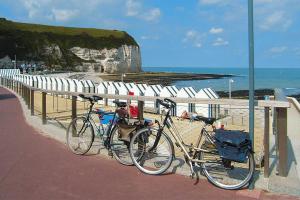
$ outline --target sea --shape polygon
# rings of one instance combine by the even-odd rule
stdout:
[[[248,68],[222,68],[182,67],[143,67],[143,71],[154,72],[168,72],[187,73],[220,74],[233,75],[233,77],[228,77],[220,79],[198,80],[184,81],[178,81],[174,83],[178,88],[187,87],[193,87],[197,91],[201,89],[201,88],[210,87],[217,91],[229,91],[229,80],[233,78],[233,82],[231,84],[232,91],[237,90],[249,90],[249,77]],[[300,94],[300,68],[255,68],[255,89],[271,89],[280,88],[284,90],[287,95],[295,95]]]

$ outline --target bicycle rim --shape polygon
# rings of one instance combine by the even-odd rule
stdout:
[[[249,153],[246,163],[240,163],[232,161],[222,160],[218,154],[216,150],[209,149],[207,150],[214,151],[214,153],[200,152],[200,159],[207,162],[202,163],[202,168],[205,175],[209,181],[218,187],[225,189],[232,190],[239,189],[243,187],[251,181],[255,169],[254,158],[253,153]],[[202,149],[206,149],[203,146]]]
[[[134,165],[130,156],[129,149],[130,142],[128,141],[123,141],[119,139],[118,128],[116,125],[111,132],[110,143],[110,147],[114,157],[117,161],[124,165]]]
[[[134,164],[143,172],[147,174],[155,175],[160,174],[166,171],[170,166],[172,162],[174,153],[173,146],[171,141],[167,135],[163,131],[158,144],[156,148],[151,151],[148,151],[152,149],[154,142],[157,137],[158,131],[159,130],[150,128],[145,128],[137,132],[137,134],[132,137],[130,144],[130,155]]]
[[[67,144],[73,153],[77,154],[82,155],[88,152],[92,145],[94,138],[94,130],[90,122],[83,123],[87,120],[86,119],[82,117],[78,118],[75,118],[69,125],[67,131]]]

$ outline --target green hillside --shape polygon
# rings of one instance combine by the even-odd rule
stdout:
[[[75,65],[80,64],[81,60],[70,51],[69,49],[73,47],[79,47],[92,49],[117,48],[124,44],[131,45],[138,45],[130,35],[123,31],[88,28],[77,28],[69,27],[51,26],[35,24],[22,23],[10,21],[0,17],[0,59],[7,55],[13,58],[16,53],[18,60],[26,60],[41,61],[45,62],[47,66],[61,66],[64,68],[71,68]],[[54,55],[45,55],[44,50],[46,46],[58,45],[62,53],[62,57],[58,58]]]

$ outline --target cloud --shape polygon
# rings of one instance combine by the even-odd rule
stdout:
[[[187,31],[183,40],[181,40],[185,43],[190,43],[195,47],[199,48],[202,47],[202,39],[204,36],[204,34],[200,34],[198,31],[192,30],[188,30],[190,31]]]
[[[214,27],[210,29],[209,33],[214,34],[218,34],[223,32],[224,31],[223,28],[214,28]]]
[[[214,41],[212,45],[215,46],[225,46],[229,45],[229,42],[225,40],[224,39],[219,37],[220,38],[218,38]]]
[[[142,4],[140,1],[134,0],[127,0],[126,3],[126,16],[131,17],[136,17],[143,20],[148,21],[158,21],[161,15],[161,10],[158,8],[152,8],[147,10],[144,9]]]
[[[140,2],[133,0],[127,0],[126,3],[126,16],[135,16],[139,15],[140,11],[141,13],[142,6]]]
[[[289,18],[285,12],[286,11],[276,11],[271,14],[267,16],[261,21],[259,26],[261,29],[266,31],[271,29],[274,28],[278,28],[278,27],[284,30],[285,30],[290,27],[291,23],[292,25],[292,20]]]
[[[274,54],[279,54],[284,52],[289,48],[285,46],[279,46],[277,47],[272,47],[269,51]]]
[[[141,17],[147,21],[156,21],[160,18],[161,14],[161,12],[159,8],[155,8],[153,9],[152,9],[146,12],[146,13]]]
[[[55,20],[58,21],[67,21],[75,17],[79,14],[79,11],[78,10],[74,10],[60,9],[52,9],[52,13]]]

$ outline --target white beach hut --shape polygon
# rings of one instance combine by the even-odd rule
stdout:
[[[160,85],[149,85],[146,89],[144,95],[145,96],[153,97],[157,97],[159,96],[162,89],[162,86]],[[146,110],[148,109],[153,111],[156,112],[157,112],[157,111],[159,107],[159,105],[155,102],[157,101],[145,101],[145,106]]]
[[[175,86],[165,86],[167,87],[163,87],[160,94],[160,97],[166,97],[164,98],[172,97],[176,97],[178,92],[179,92],[178,88]],[[171,111],[171,115],[173,116],[177,116],[177,110],[176,105]]]
[[[65,79],[68,81],[69,85],[69,91],[72,92],[77,92],[77,86],[74,80],[72,79]]]
[[[30,75],[28,77],[28,85],[32,87],[33,87],[33,77],[34,76]]]
[[[42,84],[42,89],[46,90],[47,88],[47,80],[45,76],[41,76]]]
[[[218,118],[220,111],[220,107],[219,105],[205,104],[196,104],[195,107],[196,112],[200,115],[204,116],[205,117],[211,117]],[[203,89],[202,89],[197,93],[195,97],[197,98],[212,99],[218,99],[219,97],[217,93],[213,90],[210,88],[205,88]]]
[[[70,86],[68,81],[66,80],[68,79],[62,78],[61,77],[62,84],[63,88],[62,86],[62,91],[66,92],[70,91]]]
[[[51,83],[51,90],[56,91],[58,91],[58,87],[57,80],[55,77],[50,77]]]
[[[33,76],[32,79],[33,77],[33,87],[38,88],[38,80],[37,76]]]
[[[184,111],[189,112],[195,112],[195,104],[191,103],[177,103],[176,108],[177,110],[176,114],[177,116],[181,116]],[[196,92],[192,87],[184,87],[179,90],[177,94],[177,97],[184,98],[195,98]]]
[[[126,83],[120,82],[113,82],[114,85],[118,92],[118,95],[128,95],[129,89],[131,86],[129,85],[124,84]],[[128,102],[125,100],[119,100],[122,102]]]
[[[95,87],[94,83],[90,80],[81,80],[81,81],[83,85],[83,92],[86,93],[95,93]]]
[[[100,95],[101,97],[101,94],[107,94],[108,92],[107,90],[108,86],[108,82],[100,82],[98,86],[97,85],[96,93]],[[105,99],[98,101],[98,104],[107,105],[107,100],[105,97]]]
[[[83,82],[77,79],[73,79],[73,81],[76,86],[76,92],[81,93],[83,93],[84,87],[84,86]]]
[[[146,89],[148,86],[147,84],[136,84],[136,85],[139,89],[141,92],[141,96],[144,96]]]
[[[38,83],[38,87],[39,89],[43,89],[43,81],[41,76],[37,76]]]
[[[46,79],[47,90],[52,90],[52,82],[51,77],[47,76],[45,77]]]
[[[107,84],[107,94],[116,95],[120,94],[119,93],[119,90],[118,89],[114,83],[115,82],[107,82],[108,86]],[[113,104],[114,99],[109,99],[107,100],[108,106],[114,106],[114,102]]]
[[[21,73],[19,77],[19,82],[23,83],[23,75]]]
[[[64,91],[63,86],[63,82],[61,78],[55,78],[57,81],[57,87],[58,91]]]
[[[23,83],[27,85],[28,83],[28,79],[27,75],[23,75]]]

